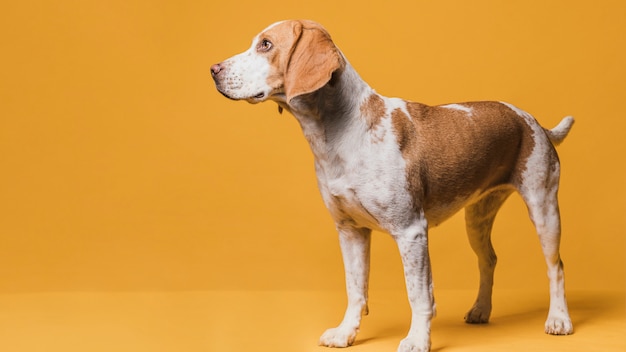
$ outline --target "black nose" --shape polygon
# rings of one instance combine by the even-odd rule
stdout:
[[[214,64],[216,65],[212,65],[210,69],[211,69],[211,73],[213,77],[217,76],[222,70],[222,66],[219,64]]]

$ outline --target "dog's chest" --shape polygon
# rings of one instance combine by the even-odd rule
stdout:
[[[327,136],[324,143],[314,152],[316,161],[316,171],[319,185],[325,204],[338,223],[351,226],[366,227],[392,232],[394,224],[403,223],[411,206],[411,197],[407,191],[406,170],[406,163],[402,156],[393,133],[390,119],[384,119],[374,130],[358,123],[351,125],[350,127]]]

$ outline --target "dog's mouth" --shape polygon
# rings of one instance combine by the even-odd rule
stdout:
[[[262,92],[247,98],[243,98],[242,100],[244,100],[248,102],[249,103],[254,104],[259,103],[264,101],[266,97],[266,93]]]
[[[227,89],[224,89],[221,84],[220,84],[216,82],[216,87],[217,91],[225,97],[231,100],[237,101],[241,100],[245,100],[250,102],[254,102],[262,100],[265,96],[266,94],[262,92],[250,97],[242,97],[237,95],[239,94],[235,94]]]
[[[239,91],[238,87],[231,87],[216,79],[215,80],[215,86],[217,91],[225,97],[231,100],[239,101],[240,100],[244,100],[250,103],[257,103],[265,101],[269,97],[270,93],[263,91],[259,91],[258,93],[251,95],[243,94]]]

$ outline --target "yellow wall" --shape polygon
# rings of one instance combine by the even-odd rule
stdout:
[[[0,18],[0,291],[100,290],[279,289],[343,288],[343,274],[336,234],[317,191],[310,152],[292,115],[279,115],[274,104],[251,105],[229,101],[215,91],[209,73],[210,65],[246,49],[254,35],[273,21],[288,18],[311,18],[324,24],[362,77],[381,93],[431,104],[489,99],[509,101],[534,114],[544,126],[553,127],[564,115],[574,115],[578,122],[560,150],[563,171],[560,196],[564,230],[562,248],[569,288],[625,288],[626,176],[625,161],[626,93],[626,3],[619,1],[408,1],[397,2],[331,1],[116,1],[15,1],[3,4]],[[547,287],[541,250],[520,199],[514,196],[501,212],[495,227],[495,246],[500,258],[496,286],[507,288]],[[432,231],[431,251],[437,288],[473,288],[477,281],[475,260],[464,235],[462,215]],[[372,288],[403,288],[400,260],[389,236],[376,233],[373,245]]]

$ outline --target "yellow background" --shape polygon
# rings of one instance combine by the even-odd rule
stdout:
[[[275,104],[251,105],[229,101],[215,91],[208,67],[247,48],[253,36],[272,22],[288,18],[308,18],[321,22],[365,80],[382,94],[433,104],[478,100],[504,100],[531,112],[545,127],[553,127],[565,115],[574,115],[578,121],[559,151],[562,162],[561,206],[563,223],[562,253],[577,335],[566,340],[550,340],[549,350],[597,345],[594,341],[623,341],[623,294],[612,296],[577,294],[578,290],[623,290],[626,286],[626,167],[624,163],[626,115],[626,4],[622,1],[321,1],[5,1],[0,7],[0,315],[0,349],[8,351],[75,350],[242,351],[267,347],[274,351],[313,350],[320,332],[340,319],[343,306],[343,270],[335,230],[317,192],[312,156],[293,116],[278,113]],[[517,337],[535,347],[545,342],[541,330],[547,286],[543,256],[522,202],[515,196],[508,201],[495,223],[494,240],[500,263],[496,272],[496,298],[500,310],[490,334],[493,350],[514,349],[509,338],[528,325],[533,331]],[[465,237],[462,213],[430,233],[435,285],[441,309],[434,330],[434,347],[476,346],[485,351],[484,343],[469,343],[476,329],[456,325],[473,298],[478,278],[475,259]],[[392,350],[406,331],[408,307],[401,293],[404,287],[399,255],[389,236],[376,233],[373,242],[371,287],[375,293],[371,321],[354,350]],[[518,303],[531,301],[532,320]],[[462,301],[448,316],[445,308]],[[247,322],[257,330],[246,331]],[[270,336],[284,339],[281,345]]]
[[[531,112],[545,127],[552,127],[566,114],[578,119],[572,133],[559,149],[563,167],[560,197],[563,222],[562,249],[568,288],[625,288],[626,177],[624,132],[626,125],[626,7],[623,2],[521,1],[406,1],[397,4],[341,1],[265,3],[245,0],[229,2],[169,1],[107,1],[103,2],[29,1],[5,3],[0,12],[1,53],[0,64],[0,292],[83,290],[289,289],[343,288],[343,273],[335,230],[317,192],[311,154],[293,116],[278,114],[275,103],[256,105],[229,101],[216,92],[209,74],[209,66],[248,48],[253,36],[272,22],[287,18],[310,18],[323,23],[362,77],[382,94],[434,104],[472,100],[504,100]],[[496,286],[506,288],[546,286],[544,260],[524,207],[517,196],[511,198],[499,216],[494,230],[495,246],[500,258]],[[475,288],[477,279],[474,256],[466,242],[461,214],[431,233],[435,284],[440,288]],[[372,288],[401,288],[403,284],[400,263],[394,244],[386,234],[374,237]]]

